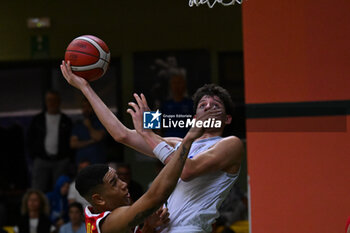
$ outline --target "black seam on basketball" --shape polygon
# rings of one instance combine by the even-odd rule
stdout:
[[[100,56],[97,56],[87,53],[81,51],[71,50],[66,50],[66,52],[74,52],[83,54],[91,56],[102,60],[108,63],[109,65],[110,62],[104,59],[99,57]]]
[[[98,44],[100,43],[92,38],[88,37],[85,37],[93,41],[98,45],[99,45],[99,46],[107,55],[107,52],[103,49],[101,45]],[[91,45],[97,49],[95,45],[88,40],[80,38],[80,39],[77,40],[82,40],[87,42],[91,44]],[[107,62],[108,63],[110,63],[106,61],[107,60],[101,59],[103,60]]]

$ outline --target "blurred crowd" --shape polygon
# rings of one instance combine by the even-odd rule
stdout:
[[[53,232],[61,233],[86,232],[83,215],[88,202],[80,196],[75,187],[74,178],[78,171],[91,164],[106,163],[115,168],[119,177],[128,184],[128,188],[132,201],[136,201],[144,192],[143,187],[147,187],[147,184],[141,185],[133,179],[131,166],[123,162],[123,158],[118,161],[109,160],[107,154],[108,149],[106,145],[108,134],[96,116],[89,102],[85,99],[81,100],[81,115],[75,122],[67,115],[62,112],[59,92],[48,90],[45,96],[45,107],[42,112],[34,116],[30,120],[28,129],[24,131],[18,124],[5,128],[0,126],[0,140],[3,146],[0,164],[1,168],[0,189],[0,226],[11,226],[11,231],[22,233],[26,232],[30,233]],[[186,94],[186,79],[178,74],[171,77],[169,81],[170,98],[163,102],[160,107],[162,112],[168,114],[179,113],[192,115],[192,101]],[[236,184],[221,208],[221,216],[217,221],[217,226],[222,226],[227,228],[236,221],[247,219],[247,199]],[[187,133],[182,129],[173,129],[158,133],[167,136],[176,136],[181,137]],[[156,164],[157,173],[162,169],[162,164]]]

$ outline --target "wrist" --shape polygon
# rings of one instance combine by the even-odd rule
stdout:
[[[175,153],[175,149],[169,145],[164,141],[162,141],[158,144],[157,144],[153,150],[153,153],[164,165],[166,160],[174,151]]]
[[[152,148],[153,151],[155,148],[159,143],[163,141],[163,140],[160,139],[152,130],[151,132],[146,132],[142,134],[141,134],[144,139],[148,145]]]

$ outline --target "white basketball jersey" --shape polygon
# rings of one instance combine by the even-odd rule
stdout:
[[[229,174],[221,171],[217,171],[197,177],[188,182],[184,182],[180,178],[174,191],[168,200],[168,207],[170,215],[170,222],[167,228],[165,228],[162,233],[187,233],[212,232],[212,225],[217,217],[219,216],[218,210],[221,204],[228,194],[234,183],[238,179],[238,174]],[[221,137],[213,137],[196,141],[192,145],[187,158],[193,158],[198,154],[206,150],[222,139]]]

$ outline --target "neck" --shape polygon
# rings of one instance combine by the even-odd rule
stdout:
[[[80,227],[81,226],[81,222],[72,222],[72,227],[76,229]]]
[[[207,132],[204,132],[202,136],[195,141],[200,140],[204,139],[218,136],[222,136],[222,134],[223,130],[219,130],[221,131],[217,131],[209,132],[211,131]]]
[[[39,216],[39,212],[37,211],[30,211],[29,214],[29,218],[38,218]]]

